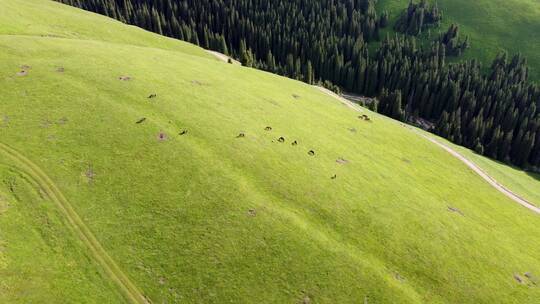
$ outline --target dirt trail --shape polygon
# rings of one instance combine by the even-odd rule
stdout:
[[[16,166],[34,180],[49,198],[57,205],[72,227],[81,241],[87,245],[92,255],[101,266],[110,279],[114,281],[121,291],[129,303],[149,304],[150,302],[127,277],[107,253],[89,229],[84,223],[67,200],[54,183],[39,167],[21,154],[15,150],[4,144],[0,143],[0,152],[12,160]]]
[[[222,61],[227,63],[229,59],[231,59],[233,63],[233,64],[240,65],[242,64],[238,61],[222,53],[220,53],[216,51],[208,50],[204,50],[207,52],[213,55],[218,59]]]
[[[540,208],[528,201],[522,198],[507,188],[502,185],[473,162],[465,157],[461,154],[450,147],[442,143],[431,137],[421,133],[411,127],[407,127],[412,131],[440,147],[458,159],[466,165],[486,181],[493,187],[506,196],[521,205],[538,214],[540,214]],[[348,107],[357,111],[362,112],[362,109],[357,105],[350,101],[345,99],[326,89],[321,87],[317,87],[318,89],[331,96],[337,99]]]
[[[416,130],[409,128],[414,132],[440,147],[461,161],[490,184],[492,186],[505,195],[516,202],[525,207],[531,210],[536,213],[540,214],[540,209],[528,201],[522,198],[498,182],[473,162],[461,154],[445,144],[440,142],[433,138],[421,133]]]

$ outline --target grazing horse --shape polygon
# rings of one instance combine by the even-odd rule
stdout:
[[[136,124],[140,124],[144,122],[146,119],[147,118],[143,118],[139,119],[136,123]]]
[[[298,144],[296,140],[292,142],[292,146],[296,146]]]
[[[188,130],[183,130],[178,134],[182,136],[183,135],[187,134],[188,132]]]
[[[157,94],[152,94],[147,97],[151,99],[152,98],[158,97],[157,96]]]
[[[311,149],[308,153],[308,155],[313,156],[315,155],[315,152],[312,150]]]
[[[371,121],[371,119],[366,115],[364,114],[358,117],[359,118],[366,121]]]
[[[265,131],[271,131],[272,129],[272,127],[268,126],[265,128]]]
[[[239,133],[237,137],[235,138],[244,138],[245,136],[245,134],[243,133]]]
[[[285,138],[284,137],[280,137],[278,140],[278,142],[282,143],[285,142]]]

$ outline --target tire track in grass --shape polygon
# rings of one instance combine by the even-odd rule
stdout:
[[[524,199],[498,182],[472,161],[450,147],[432,137],[423,134],[409,126],[407,126],[408,129],[443,149],[444,150],[462,162],[474,172],[487,182],[494,188],[515,202],[532,211],[540,215],[540,208],[536,206],[532,203]],[[334,98],[355,111],[362,112],[362,110],[357,104],[345,99],[338,95],[324,88],[316,86],[317,89]]]
[[[101,266],[107,275],[119,288],[126,299],[129,303],[146,304],[152,303],[139,290],[122,271],[114,261],[107,253],[97,239],[75,211],[69,202],[54,183],[39,167],[17,151],[4,144],[0,143],[0,152],[15,162],[18,168],[34,180],[44,192],[58,207],[62,213],[67,219],[81,241],[87,245],[94,258]]]

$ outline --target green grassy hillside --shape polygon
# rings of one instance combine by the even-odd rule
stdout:
[[[357,119],[358,114],[309,85],[263,72],[218,62],[196,47],[135,29],[105,18],[45,0],[0,0],[0,21],[0,233],[0,303],[119,303],[128,301],[114,274],[99,259],[105,252],[143,295],[155,303],[535,303],[540,296],[540,217],[501,195],[456,159],[398,123],[366,110],[373,122]],[[92,233],[105,251],[96,251],[86,233]],[[44,11],[58,17],[48,21]]]
[[[540,174],[537,173],[524,171],[518,168],[512,167],[479,155],[473,151],[454,144],[442,138],[436,138],[441,141],[442,141],[451,146],[469,159],[473,161],[491,176],[506,187],[516,193],[521,197],[532,203],[536,206],[540,206],[540,189],[539,185],[540,181]]]
[[[0,35],[32,36],[33,37],[96,40],[113,43],[180,51],[184,53],[207,58],[213,57],[198,47],[188,43],[154,34],[133,26],[128,26],[116,20],[95,14],[89,14],[80,10],[52,1],[18,1],[0,0],[1,7],[0,16],[2,23],[0,30]]]
[[[540,2],[536,0],[437,0],[438,5],[443,11],[444,16],[440,29],[432,30],[432,36],[435,36],[436,32],[447,30],[450,24],[454,23],[460,25],[460,36],[469,35],[472,43],[471,49],[466,51],[463,58],[478,59],[488,65],[492,62],[498,52],[505,50],[513,54],[520,52],[528,59],[530,70],[530,76],[537,82],[540,78],[540,21]],[[409,0],[378,0],[378,10],[388,10],[393,20],[406,8]]]

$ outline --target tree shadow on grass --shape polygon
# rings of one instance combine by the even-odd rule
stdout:
[[[538,173],[530,171],[525,171],[527,174],[536,180],[540,182],[540,173]]]

